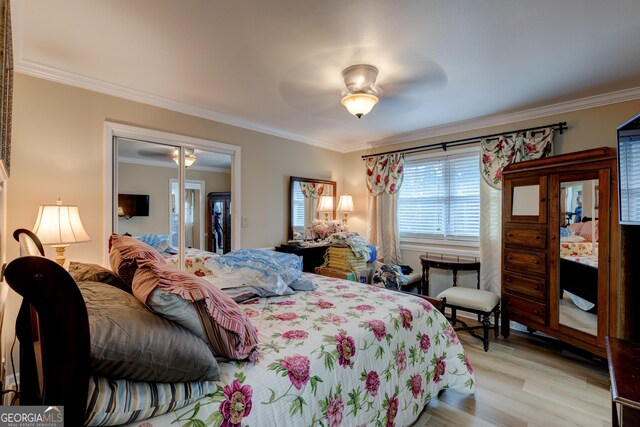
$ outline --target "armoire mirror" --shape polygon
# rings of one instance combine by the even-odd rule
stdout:
[[[593,179],[584,179],[576,180],[572,177],[567,177],[568,180],[560,179],[559,212],[560,233],[558,267],[558,324],[595,337],[598,333],[599,306],[598,302],[599,286],[599,228],[599,181],[596,174]]]
[[[334,181],[296,177],[291,176],[290,183],[289,201],[290,209],[288,228],[288,240],[305,240],[307,227],[315,219],[335,219],[336,201],[336,182]],[[332,202],[331,211],[326,211],[322,208],[321,203],[323,197],[329,197]]]

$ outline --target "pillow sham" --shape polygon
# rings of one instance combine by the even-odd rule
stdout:
[[[106,268],[96,264],[86,263],[71,261],[68,269],[69,273],[76,282],[90,281],[95,282],[105,283],[130,293],[132,293],[130,285],[125,282],[114,272]]]
[[[219,379],[219,372],[216,360],[204,342],[184,328],[166,319],[151,312],[132,295],[107,284],[96,282],[79,282],[78,286],[84,298],[89,318],[91,343],[90,364],[91,371],[102,376],[141,381],[176,382]]]
[[[599,237],[598,220],[594,221],[589,221],[582,223],[583,225],[580,230],[578,234],[586,240],[584,241],[590,242],[594,241],[597,242]],[[595,239],[594,236],[594,232],[595,234]]]
[[[302,275],[299,279],[289,284],[290,288],[295,291],[311,291],[316,290],[317,286],[308,276]]]
[[[157,250],[133,237],[120,235],[116,234],[112,234],[109,240],[109,258],[112,269],[130,286],[138,264],[137,261],[151,259],[160,262],[165,262],[164,258]]]
[[[562,237],[561,238],[561,242],[570,243],[580,243],[585,241],[586,240],[582,237],[578,235],[570,235],[572,236]]]
[[[252,362],[257,361],[257,349],[258,343],[257,332],[246,315],[233,300],[218,289],[209,285],[207,281],[193,274],[181,271],[175,265],[149,260],[139,261],[138,267],[133,279],[132,288],[135,296],[152,310],[180,324],[198,336],[206,336],[205,341],[215,355],[236,360],[248,359]],[[161,304],[154,304],[155,300],[149,298],[152,292],[158,288],[162,289],[190,303],[197,311],[200,322],[197,327],[189,322],[185,322],[171,310],[167,311]]]
[[[216,383],[207,381],[172,383],[146,382],[135,382],[127,380],[92,376],[89,381],[88,394],[88,400],[86,412],[85,425],[90,426],[108,426],[128,424],[178,410],[203,397],[215,393],[218,387]],[[140,427],[152,424],[144,423]]]
[[[581,228],[582,228],[584,223],[579,222],[581,223],[576,223],[570,224],[567,228],[571,230],[571,232],[572,230],[574,235],[579,235],[580,233]]]

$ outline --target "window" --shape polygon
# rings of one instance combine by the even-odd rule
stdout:
[[[293,209],[292,213],[293,218],[292,223],[293,230],[304,234],[305,229],[305,198],[301,190],[299,181],[294,182],[294,188],[292,196]]]
[[[408,157],[405,161],[404,180],[398,194],[398,213],[399,231],[403,240],[422,239],[432,239],[448,241],[479,241],[480,193],[479,150],[465,151],[464,153],[446,156],[422,156]]]

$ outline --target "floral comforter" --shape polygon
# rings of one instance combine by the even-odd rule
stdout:
[[[212,274],[211,270],[205,266],[205,262],[211,258],[216,257],[217,254],[193,248],[186,248],[184,257],[185,267],[185,271],[193,273],[199,276],[203,276]],[[177,266],[179,263],[178,254],[163,254],[167,261]]]
[[[375,287],[338,279],[308,274],[319,285],[315,292],[299,292],[290,296],[261,299],[241,306],[259,330],[260,354],[257,364],[220,362],[221,380],[217,383],[217,391],[182,409],[148,420],[131,424],[135,426],[153,427],[173,425],[214,426],[402,426],[415,422],[426,403],[442,389],[451,389],[472,394],[476,388],[473,371],[455,332],[445,318],[429,303],[419,298]]]

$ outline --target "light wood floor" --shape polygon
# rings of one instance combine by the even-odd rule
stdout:
[[[434,426],[611,426],[611,399],[606,361],[596,361],[585,355],[569,351],[556,341],[551,339],[512,330],[509,339],[491,337],[489,351],[485,354],[480,340],[473,338],[466,332],[460,332],[459,336],[468,355],[476,374],[477,388],[475,395],[465,395],[450,391],[446,391],[431,401],[413,427]]]

